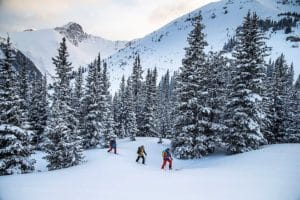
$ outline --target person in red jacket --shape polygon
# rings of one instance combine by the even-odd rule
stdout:
[[[168,161],[169,165],[169,168],[171,171],[172,167],[172,156],[170,152],[170,149],[168,148],[166,149],[162,152],[163,159],[163,163],[161,167],[161,169],[165,169],[164,168]]]

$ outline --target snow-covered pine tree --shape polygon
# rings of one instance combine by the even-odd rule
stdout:
[[[175,71],[171,77],[170,80],[170,85],[169,89],[170,97],[170,126],[171,130],[170,135],[166,135],[166,138],[172,138],[174,134],[174,125],[176,121],[176,109],[178,106],[178,96],[177,92],[178,84],[179,80],[178,82],[179,75],[178,72]]]
[[[271,106],[272,110],[271,122],[272,126],[271,127],[271,131],[274,135],[275,141],[271,141],[272,143],[283,142],[287,136],[286,131],[286,123],[284,122],[288,121],[287,108],[286,104],[288,96],[288,65],[287,65],[283,54],[281,54],[281,56],[276,59],[274,68],[273,77],[273,82],[272,87],[273,93],[271,97],[271,102],[272,102]]]
[[[131,78],[130,76],[127,80],[127,82],[125,94],[125,128],[124,126],[126,135],[128,135],[131,141],[135,141],[135,137],[136,137],[138,131],[137,126],[135,111],[135,107],[134,104],[132,82]]]
[[[118,91],[117,93],[116,91],[113,97],[112,103],[113,109],[112,109],[114,124],[114,132],[118,138],[123,138],[125,137],[121,134],[120,129],[121,124],[120,121],[120,99]]]
[[[263,33],[258,26],[258,17],[255,12],[252,15],[248,12],[241,27],[237,31],[237,43],[234,50],[233,55],[235,59],[235,65],[236,65],[232,80],[231,91],[229,95],[226,112],[227,116],[226,124],[228,127],[228,133],[224,140],[228,145],[228,150],[232,153],[240,153],[252,150],[258,149],[260,145],[264,144],[267,142],[261,130],[261,128],[265,114],[262,108],[262,100],[264,88],[262,83],[265,76],[264,70],[265,68],[265,64],[264,59],[267,54],[268,49],[265,44],[264,40],[265,38]]]
[[[57,76],[55,77],[53,99],[53,104],[51,108],[51,114],[48,125],[47,136],[49,142],[46,146],[46,151],[47,155],[45,157],[49,163],[47,166],[49,170],[53,170],[58,169],[65,168],[79,164],[83,159],[81,141],[81,139],[78,135],[77,126],[76,128],[77,122],[71,105],[72,103],[70,82],[72,70],[71,64],[68,60],[69,55],[67,49],[66,43],[66,39],[63,38],[58,51],[58,56],[52,59],[55,66]]]
[[[83,106],[83,111],[84,121],[83,130],[81,133],[81,135],[83,139],[83,146],[85,149],[94,148],[100,145],[101,134],[101,130],[102,126],[99,120],[99,107],[97,99],[97,95],[101,94],[97,93],[99,84],[97,84],[98,75],[96,65],[94,64],[90,64],[88,68],[88,74],[86,78],[85,90],[82,102]]]
[[[157,136],[156,123],[155,119],[156,109],[157,104],[156,101],[156,79],[154,71],[153,72],[149,69],[148,69],[146,77],[145,90],[145,100],[142,114],[140,132],[139,136],[148,136],[152,137]]]
[[[295,111],[293,119],[293,124],[295,128],[295,138],[294,140],[290,139],[290,142],[300,142],[300,75],[299,75],[294,85],[294,91],[295,91],[293,99],[295,102],[293,108]]]
[[[21,117],[22,127],[28,129],[30,128],[28,123],[29,107],[29,87],[28,72],[25,59],[23,59],[22,62],[21,68],[18,77],[18,84],[19,82],[18,89],[19,89],[18,93],[20,100],[20,109],[22,114]]]
[[[34,136],[32,142],[35,148],[39,150],[44,148],[43,147],[46,142],[45,130],[46,128],[49,110],[47,97],[48,95],[47,81],[47,77],[45,74],[42,78],[38,78],[35,74],[31,83],[30,103],[29,112],[29,119],[30,129],[34,132]]]
[[[126,87],[125,78],[123,74],[122,79],[120,85],[119,95],[120,97],[120,111],[119,115],[120,127],[121,134],[127,137],[130,135],[127,135],[125,130],[126,114],[126,99],[127,101],[126,94]]]
[[[132,74],[131,75],[132,89],[133,101],[135,110],[134,110],[136,117],[137,124],[139,132],[137,132],[138,136],[143,133],[140,130],[143,125],[142,123],[143,119],[142,112],[144,104],[143,91],[144,91],[143,76],[142,77],[143,72],[141,64],[139,55],[137,55],[133,64]]]
[[[75,81],[73,90],[72,95],[72,107],[74,110],[74,117],[76,118],[77,124],[77,128],[79,136],[82,136],[84,132],[84,120],[83,105],[84,107],[83,100],[84,93],[83,82],[83,68],[81,67],[80,66],[75,74]],[[83,138],[80,139],[82,140],[81,143],[83,147]]]
[[[154,124],[152,132],[153,132],[156,134],[153,136],[157,137],[159,136],[159,132],[158,125],[159,124],[158,113],[159,97],[158,98],[159,92],[157,85],[157,79],[158,77],[157,68],[155,67],[152,72],[151,81],[151,94],[153,106],[154,118]]]
[[[274,135],[272,131],[272,112],[273,114],[272,107],[272,102],[273,88],[272,86],[273,82],[274,62],[270,59],[266,69],[266,77],[264,80],[262,84],[266,85],[265,86],[265,90],[264,92],[265,94],[262,100],[263,108],[265,114],[265,118],[263,120],[263,124],[261,128],[265,138],[270,144],[275,143],[275,139]]]
[[[12,65],[13,59],[12,49],[9,37],[8,37],[5,45],[4,46],[4,51],[5,57],[0,63],[0,175],[7,175],[15,173],[25,173],[33,171],[35,161],[29,158],[32,152],[32,149],[30,145],[30,133],[26,130],[22,128],[22,113],[20,107],[20,99],[18,95],[18,85],[17,80],[16,73]]]
[[[170,120],[171,116],[170,94],[171,90],[170,89],[170,80],[169,69],[166,74],[162,77],[158,87],[159,93],[158,98],[159,96],[158,105],[158,117],[159,121],[158,125],[159,133],[159,143],[162,143],[162,138],[166,138],[167,135],[171,135],[171,124]]]
[[[297,133],[296,123],[297,119],[295,118],[297,114],[297,100],[296,93],[293,87],[292,75],[293,71],[287,64],[283,54],[275,60],[275,65],[273,75],[273,82],[272,86],[273,92],[271,98],[272,102],[271,107],[272,112],[271,121],[272,125],[271,127],[271,131],[274,135],[275,141],[271,142],[274,143],[297,142],[297,137],[298,131]]]
[[[299,105],[296,88],[295,88],[293,84],[294,82],[294,70],[293,63],[292,63],[288,70],[287,91],[288,93],[286,109],[288,118],[288,121],[286,121],[286,125],[287,129],[286,130],[288,137],[287,135],[287,140],[284,142],[291,142],[293,143],[300,142],[300,133],[298,129],[297,128],[297,124],[299,121],[299,119],[297,119],[298,105]]]
[[[206,56],[204,52],[204,49],[207,43],[204,38],[202,19],[201,12],[192,21],[193,30],[189,34],[187,39],[189,46],[185,50],[185,58],[183,59],[178,81],[178,106],[176,110],[175,134],[172,140],[172,146],[175,156],[182,159],[192,158],[196,158],[206,154],[208,148],[204,145],[199,145],[205,141],[207,137],[202,135],[202,129],[199,135],[199,116],[198,118],[199,112],[203,112],[205,108],[202,109],[198,103],[198,97],[201,90],[200,80],[202,71],[205,67]]]
[[[126,89],[125,78],[123,74],[121,81],[120,86],[118,93],[114,96],[114,116],[116,125],[115,126],[115,131],[116,135],[120,138],[128,137],[128,134],[127,136],[125,130],[126,112]]]
[[[101,110],[103,118],[102,119],[102,135],[103,133],[102,142],[102,147],[108,147],[110,139],[116,136],[114,133],[114,123],[112,109],[111,96],[109,92],[110,83],[109,82],[107,67],[107,65],[104,61],[103,66],[102,80],[103,86],[102,93],[103,101],[98,103],[102,105],[103,110]]]
[[[98,123],[99,121],[101,125],[101,129],[102,129],[104,118],[104,113],[106,108],[105,101],[105,94],[104,89],[105,85],[104,84],[104,80],[103,69],[102,69],[100,53],[99,53],[96,60],[95,61],[96,68],[95,83],[96,99],[96,103],[98,107],[97,110],[97,117]],[[103,133],[100,134],[102,135],[101,138],[103,135]]]
[[[82,111],[82,107],[81,109],[83,94],[83,71],[82,67],[79,67],[75,76],[75,80],[74,89],[73,93],[72,106],[76,112],[75,111],[75,116],[79,122],[80,121],[82,124],[83,122],[82,116],[83,118]]]
[[[297,80],[297,81],[290,90],[289,93],[289,101],[288,106],[290,122],[289,127],[287,130],[288,137],[288,141],[286,142],[293,143],[300,143],[300,99],[300,90],[299,85],[297,86],[299,80]]]
[[[208,59],[206,68],[201,79],[202,90],[199,94],[201,95],[198,98],[199,104],[206,108],[200,112],[202,120],[199,119],[199,122],[206,118],[206,121],[202,125],[204,129],[203,135],[207,135],[207,140],[205,145],[207,146],[208,152],[213,152],[216,146],[223,146],[222,140],[226,127],[224,123],[225,104],[228,92],[227,89],[227,81],[228,77],[227,70],[228,72],[229,61],[227,58],[223,57],[221,53],[213,52],[208,53]]]

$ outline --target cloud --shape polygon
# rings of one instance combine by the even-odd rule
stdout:
[[[206,1],[208,0],[171,0],[162,6],[158,6],[154,9],[149,17],[149,21],[154,24],[161,23],[166,23],[173,19],[191,11],[192,11],[214,0]]]
[[[199,7],[199,6],[214,0],[0,0],[0,30],[4,32],[19,31],[30,28],[38,29],[53,28],[67,23],[70,21],[75,21],[82,25],[85,31],[89,33],[111,39],[123,39],[128,40],[143,36],[148,33],[153,31],[168,22],[183,14]]]

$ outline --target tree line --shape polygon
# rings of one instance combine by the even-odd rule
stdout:
[[[34,160],[29,158],[34,150],[45,150],[49,170],[59,169],[76,165],[84,161],[83,150],[94,148],[106,148],[111,137],[128,138],[133,141],[137,136],[148,137],[157,137],[160,144],[163,138],[171,139],[171,148],[176,157],[182,159],[199,158],[215,151],[216,148],[222,148],[231,153],[240,153],[257,149],[262,145],[300,141],[300,78],[294,83],[293,65],[288,65],[283,54],[274,61],[264,62],[270,50],[266,45],[264,33],[259,27],[259,19],[256,14],[249,12],[245,17],[243,23],[237,30],[232,58],[227,58],[220,52],[204,52],[207,45],[203,31],[201,12],[191,20],[193,29],[187,37],[188,44],[182,64],[178,72],[164,74],[158,82],[157,68],[149,69],[144,73],[139,55],[136,54],[131,74],[127,79],[123,76],[118,91],[112,96],[109,91],[110,84],[107,64],[99,56],[85,69],[80,66],[75,73],[70,62],[65,37],[60,44],[57,57],[52,58],[56,71],[50,88],[46,76],[29,80],[25,64],[18,74],[14,69],[11,43],[8,37],[4,50],[5,58],[0,61],[0,158],[0,175],[34,171]]]

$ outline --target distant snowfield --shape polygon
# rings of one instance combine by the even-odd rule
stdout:
[[[181,169],[172,171],[160,169],[161,163],[161,151],[169,145],[169,141],[164,141],[164,144],[157,144],[158,138],[138,138],[134,143],[126,139],[118,141],[118,155],[107,153],[105,149],[90,150],[85,152],[86,162],[79,166],[50,172],[46,171],[46,163],[42,158],[42,153],[38,153],[33,156],[38,160],[36,165],[38,172],[22,175],[0,176],[0,200],[7,200],[85,200],[133,200],[137,199],[150,200],[161,200],[165,199],[172,200],[242,200],[300,200],[300,144],[286,144],[265,146],[259,150],[237,155],[226,155],[219,153],[197,160],[174,160],[174,169]],[[145,165],[135,163],[137,147],[142,144],[145,146],[148,156]]]

